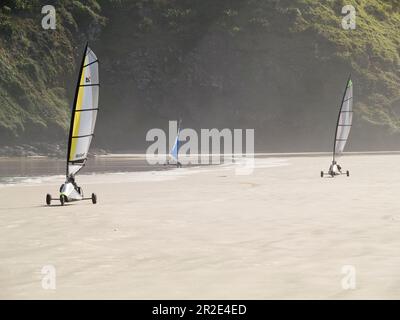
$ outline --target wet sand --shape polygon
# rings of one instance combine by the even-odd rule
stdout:
[[[44,205],[46,192],[57,195],[62,176],[28,180],[18,185],[0,186],[0,299],[47,299],[93,298],[126,299],[360,299],[400,298],[400,184],[399,155],[345,156],[341,161],[344,170],[350,170],[352,177],[320,178],[320,170],[329,168],[329,157],[282,157],[256,160],[256,169],[252,175],[236,175],[235,165],[177,169],[155,172],[83,175],[77,179],[86,193],[97,192],[98,205],[85,202],[49,207]],[[56,269],[56,290],[42,289],[42,267],[51,265]],[[342,268],[349,265],[354,267],[356,289],[344,290]]]

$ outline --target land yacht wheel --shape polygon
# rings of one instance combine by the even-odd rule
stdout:
[[[91,197],[93,205],[94,204],[98,203],[97,202],[97,195],[93,193],[92,192],[92,197]]]

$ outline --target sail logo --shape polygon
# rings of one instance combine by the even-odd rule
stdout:
[[[86,83],[90,83],[91,81],[91,77],[86,77],[85,80]]]
[[[200,139],[196,130],[187,128],[181,130],[178,126],[177,121],[169,121],[168,136],[168,148],[167,145],[167,135],[163,129],[152,129],[147,132],[146,137],[146,142],[153,142],[148,148],[146,152],[146,160],[151,165],[167,165],[165,164],[190,165],[229,164],[233,164],[237,175],[249,175],[253,173],[255,165],[254,160],[254,145],[255,133],[254,129],[225,129],[221,130],[215,129],[200,129]]]
[[[355,7],[351,5],[347,5],[342,8],[342,15],[345,15],[342,20],[342,28],[345,30],[355,30],[356,28],[356,23],[357,13]]]

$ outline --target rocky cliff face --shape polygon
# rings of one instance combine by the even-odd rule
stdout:
[[[156,127],[166,127],[168,121],[182,116],[185,126],[196,128],[256,128],[257,150],[269,151],[329,150],[339,105],[347,77],[351,72],[356,86],[356,118],[350,147],[357,149],[384,149],[396,147],[399,127],[400,95],[399,45],[400,16],[399,1],[240,0],[142,1],[67,1],[56,1],[58,23],[56,31],[44,31],[41,27],[40,1],[7,1],[0,14],[0,143],[64,140],[76,78],[76,69],[85,39],[90,40],[102,63],[101,109],[95,142],[97,146],[122,150],[144,150],[146,130]],[[357,10],[357,27],[354,31],[341,29],[342,6],[353,3]]]

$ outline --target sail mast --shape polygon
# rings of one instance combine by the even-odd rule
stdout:
[[[179,137],[181,128],[181,124],[182,120],[180,119],[178,123],[177,138],[177,158],[176,156],[177,161],[177,165],[179,165]]]
[[[87,41],[84,51],[82,61],[80,68],[77,84],[75,94],[71,117],[70,129],[68,143],[67,158],[66,171],[66,175],[68,179],[69,173],[69,168],[68,164],[70,159],[70,155],[72,142],[72,138],[74,125],[75,116],[74,115],[76,111],[78,95],[79,93],[80,84],[84,67],[85,60],[87,53],[88,46],[88,42]]]

